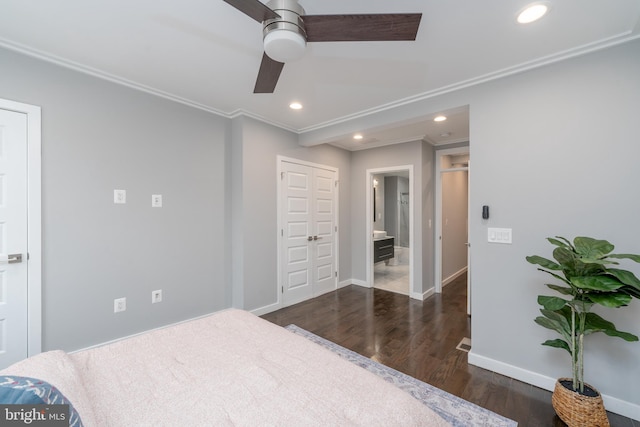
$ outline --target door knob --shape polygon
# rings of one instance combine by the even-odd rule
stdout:
[[[0,254],[0,264],[8,264],[21,263],[22,261],[22,254]]]
[[[321,240],[322,238],[323,237],[313,236],[313,240],[315,241],[316,240]]]
[[[313,237],[312,236],[308,236],[307,240],[310,241],[314,240],[313,239]]]

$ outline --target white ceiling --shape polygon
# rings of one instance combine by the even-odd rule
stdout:
[[[221,0],[1,0],[0,5],[0,45],[154,93],[228,117],[245,114],[299,133],[315,130],[352,117],[357,117],[446,91],[480,82],[635,38],[640,35],[640,0],[552,0],[550,13],[538,22],[525,26],[515,23],[516,14],[531,1],[521,0],[385,0],[299,0],[308,14],[377,13],[422,12],[423,16],[415,42],[354,42],[310,43],[302,60],[286,64],[274,94],[252,94],[262,54],[262,26]],[[365,143],[356,143],[346,137],[331,143],[350,149],[360,149],[422,137],[436,145],[468,139],[468,109],[463,107],[450,112],[454,117],[436,127],[428,116],[418,123],[401,123],[394,129],[373,129],[365,135]],[[301,111],[290,110],[288,106],[293,99],[305,105]],[[447,139],[439,135],[452,132]]]

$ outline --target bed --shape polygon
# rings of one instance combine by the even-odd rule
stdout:
[[[449,425],[430,409],[412,396],[373,374],[341,358],[325,348],[245,311],[229,309],[205,317],[150,332],[98,347],[69,354],[62,351],[49,351],[17,363],[0,372],[0,387],[11,387],[18,379],[40,382],[32,387],[60,392],[56,402],[69,402],[71,407],[72,424],[91,426],[335,426],[355,425],[378,426],[442,426]]]

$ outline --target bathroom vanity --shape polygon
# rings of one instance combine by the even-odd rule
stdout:
[[[386,237],[374,238],[374,263],[388,260],[394,257],[394,237],[390,236],[384,236]]]

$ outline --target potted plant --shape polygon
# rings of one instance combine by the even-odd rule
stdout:
[[[617,330],[615,325],[592,311],[593,307],[597,305],[612,308],[627,306],[634,297],[640,299],[640,280],[630,271],[615,268],[618,259],[627,259],[640,263],[640,255],[628,254],[613,254],[614,246],[606,240],[598,240],[588,237],[576,237],[572,244],[568,239],[558,237],[546,239],[555,247],[553,254],[554,261],[538,256],[525,257],[528,262],[539,266],[538,270],[548,273],[561,283],[545,285],[564,297],[538,295],[538,302],[542,307],[540,311],[542,315],[536,318],[535,322],[544,327],[556,331],[562,338],[544,341],[543,345],[564,349],[571,355],[572,367],[572,378],[561,378],[556,383],[552,399],[553,406],[559,417],[570,426],[596,426],[609,425],[600,393],[584,381],[583,372],[584,337],[597,332],[602,332],[611,337],[618,337],[628,341],[638,341],[638,337],[630,333]]]

